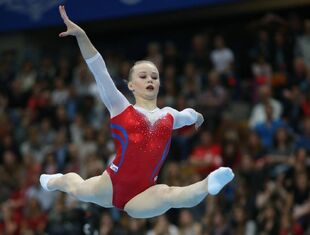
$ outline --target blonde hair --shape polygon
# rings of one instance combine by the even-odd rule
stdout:
[[[151,61],[147,60],[138,60],[138,62],[137,60],[131,68],[129,72],[128,79],[128,81],[131,81],[132,80],[132,76],[134,71],[134,67],[137,65],[144,63],[148,63],[152,65],[157,68],[155,64]]]

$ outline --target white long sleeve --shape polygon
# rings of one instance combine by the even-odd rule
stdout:
[[[198,117],[197,113],[194,109],[190,108],[187,108],[181,111],[178,111],[170,107],[166,107],[162,109],[165,110],[167,110],[173,117],[174,118],[174,122],[173,129],[178,129],[182,127],[192,125],[196,123]]]
[[[104,61],[101,55],[98,53],[93,57],[85,60],[96,81],[101,99],[109,111],[111,116],[111,118],[116,116],[124,111],[130,104],[126,98],[116,87],[112,79],[109,74]]]

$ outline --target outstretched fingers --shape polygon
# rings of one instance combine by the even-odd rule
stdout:
[[[70,20],[66,13],[65,8],[66,7],[62,6],[63,5],[59,6],[59,11],[62,18],[67,28],[67,30],[66,31],[59,34],[60,37],[64,37],[69,35],[76,36],[77,36],[84,32],[83,31],[80,27]]]
[[[69,35],[68,28],[69,25],[68,25],[70,21],[66,13],[65,9],[66,8],[62,5],[59,6],[59,11],[62,18],[67,27],[67,31],[63,32],[59,34],[59,37],[64,37]]]
[[[64,5],[60,5],[59,7],[59,11],[61,16],[65,23],[67,23],[65,22],[69,20],[69,19],[66,13]]]

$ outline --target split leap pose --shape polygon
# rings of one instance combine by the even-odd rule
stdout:
[[[43,188],[50,191],[58,190],[65,192],[82,201],[95,203],[104,207],[115,207],[125,211],[131,216],[137,218],[148,218],[161,215],[171,208],[178,208],[193,207],[203,200],[208,194],[215,195],[228,183],[233,179],[234,175],[230,168],[221,167],[213,172],[201,181],[185,187],[168,186],[164,184],[156,184],[157,176],[169,150],[172,131],[187,125],[195,125],[197,130],[204,120],[201,114],[190,108],[178,111],[170,107],[166,107],[161,109],[157,107],[157,97],[160,84],[159,73],[155,65],[149,61],[137,61],[130,71],[128,81],[128,87],[132,91],[136,101],[135,105],[130,104],[123,94],[117,89],[108,72],[103,58],[93,46],[83,29],[71,21],[66,13],[63,5],[59,7],[60,14],[67,28],[65,32],[59,33],[60,38],[71,35],[76,37],[82,55],[94,76],[98,86],[101,98],[110,113],[111,130],[116,148],[116,156],[113,161],[101,175],[85,180],[75,173],[48,175],[44,174],[40,176],[40,182]]]

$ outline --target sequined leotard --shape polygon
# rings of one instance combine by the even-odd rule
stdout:
[[[119,209],[123,209],[128,201],[156,183],[157,176],[169,150],[172,131],[181,127],[194,124],[197,119],[197,113],[192,109],[186,109],[180,112],[174,109],[167,107],[161,109],[157,108],[151,111],[130,104],[126,98],[116,88],[107,70],[103,59],[99,53],[86,61],[96,80],[99,90],[100,97],[110,112],[111,118],[111,130],[114,140],[116,148],[116,156],[107,169],[113,185],[113,205]]]

